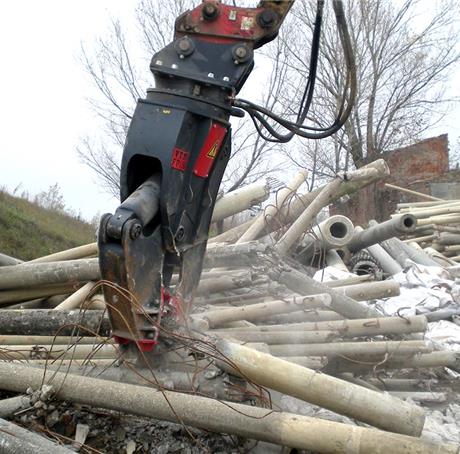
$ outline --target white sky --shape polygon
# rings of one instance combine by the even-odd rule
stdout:
[[[6,185],[11,191],[21,183],[21,188],[35,194],[57,182],[61,186],[66,203],[89,219],[98,212],[112,211],[117,205],[115,200],[102,193],[95,183],[91,171],[78,162],[75,150],[80,137],[90,134],[98,123],[86,102],[86,97],[90,96],[92,88],[78,60],[81,41],[89,43],[96,37],[105,34],[111,16],[128,19],[133,13],[137,0],[80,0],[76,1],[50,0],[5,0],[0,2],[0,53],[1,59],[0,88],[0,185]],[[432,135],[448,132],[453,145],[460,133],[460,108],[456,107],[434,131]],[[459,87],[460,69],[453,80],[453,85]],[[457,88],[455,95],[460,94]]]
[[[91,92],[89,80],[85,75],[78,60],[81,40],[90,42],[95,36],[105,33],[110,15],[120,16],[132,14],[136,1],[110,0],[82,0],[74,1],[52,0],[5,0],[0,3],[0,53],[2,61],[0,75],[0,185],[6,185],[11,191],[18,185],[34,194],[58,182],[62,189],[67,204],[89,218],[99,211],[103,212],[114,208],[116,204],[95,185],[91,172],[77,160],[75,149],[80,138],[93,129],[95,118],[87,106],[86,98]]]

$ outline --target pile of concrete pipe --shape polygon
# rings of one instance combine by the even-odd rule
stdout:
[[[341,215],[320,220],[329,203],[386,177],[390,171],[381,159],[359,170],[342,175],[320,188],[300,195],[299,189],[308,177],[303,171],[279,190],[260,215],[209,240],[202,276],[195,296],[192,314],[186,325],[160,332],[169,352],[150,357],[143,352],[132,366],[131,350],[119,346],[112,337],[101,289],[96,243],[27,262],[0,254],[0,389],[22,396],[0,401],[0,418],[8,419],[32,405],[27,390],[42,391],[44,384],[52,388],[54,399],[193,426],[208,431],[224,433],[294,449],[325,453],[459,453],[458,445],[442,441],[427,441],[423,436],[425,413],[420,403],[446,401],[453,389],[447,377],[432,383],[433,371],[441,378],[445,368],[460,372],[460,358],[452,351],[444,351],[424,338],[433,314],[385,318],[371,302],[400,294],[399,283],[390,276],[402,271],[408,258],[420,264],[438,264],[428,252],[415,248],[405,240],[417,234],[419,216],[402,211],[388,221],[360,227]],[[264,181],[218,201],[214,221],[219,222],[269,197],[270,190]],[[313,404],[358,422],[359,426],[293,414],[284,406],[283,396],[292,396],[307,409]],[[327,266],[348,274],[343,278],[318,282],[311,274]],[[274,410],[259,396],[268,389]],[[173,289],[179,277],[173,276]],[[30,437],[30,443],[41,443]],[[452,317],[452,313],[437,316]]]
[[[396,212],[393,217],[403,214],[409,214],[413,216],[417,219],[417,227],[415,231],[408,234],[401,238],[405,244],[411,246],[419,251],[423,251],[430,256],[432,260],[445,267],[458,265],[460,262],[460,200],[430,200],[430,201],[398,203]]]

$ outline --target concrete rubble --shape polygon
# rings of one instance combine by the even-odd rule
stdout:
[[[0,421],[7,435],[0,434],[0,452],[17,452],[18,439],[23,440],[23,452],[132,452],[141,453],[196,452],[419,453],[459,453],[460,435],[460,201],[437,200],[399,204],[393,218],[379,224],[369,218],[369,225],[356,226],[345,216],[323,216],[330,204],[388,176],[389,171],[383,159],[343,175],[311,192],[301,193],[307,175],[303,171],[282,187],[272,179],[219,199],[217,222],[268,199],[270,192],[277,192],[258,215],[209,239],[205,265],[190,318],[179,325],[160,327],[165,349],[153,356],[118,346],[111,336],[101,289],[96,243],[24,263],[0,253],[0,392]]]

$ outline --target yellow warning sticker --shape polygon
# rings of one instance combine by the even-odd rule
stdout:
[[[219,141],[216,141],[212,147],[211,148],[206,155],[208,157],[212,159],[214,159],[216,156],[218,151],[219,145]]]

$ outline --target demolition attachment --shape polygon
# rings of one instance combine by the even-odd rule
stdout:
[[[273,140],[288,141],[295,135],[307,136],[303,126],[311,101],[315,78],[324,1],[319,1],[312,47],[311,72],[297,120],[293,123],[282,119],[260,107],[235,98],[254,68],[254,50],[275,38],[294,1],[261,1],[257,8],[241,8],[224,4],[217,0],[205,0],[200,6],[181,15],[176,21],[174,41],[152,57],[150,68],[155,78],[155,88],[148,89],[146,99],[139,100],[128,132],[121,165],[121,204],[114,215],[105,214],[100,222],[99,241],[100,267],[104,285],[104,293],[114,334],[121,343],[137,342],[144,350],[149,350],[157,343],[161,318],[172,317],[185,321],[200,277],[211,218],[218,190],[230,156],[231,142],[230,116],[244,116],[245,111],[250,115],[261,135],[263,127],[275,135]],[[328,129],[328,134],[337,129],[345,121],[353,95],[353,60],[340,1],[333,1],[350,75],[346,91],[351,93],[344,103],[336,123]],[[272,119],[289,131],[283,136],[274,130],[267,119]],[[179,281],[172,293],[169,289],[173,272],[177,268],[179,272]]]

